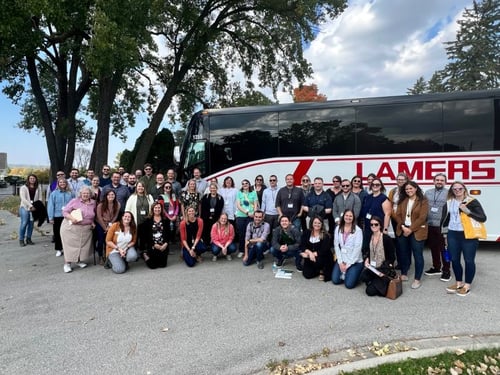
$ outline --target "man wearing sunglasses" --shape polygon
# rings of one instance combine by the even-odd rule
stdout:
[[[301,224],[302,208],[304,200],[304,195],[300,188],[294,186],[294,178],[292,174],[288,174],[285,179],[286,185],[279,190],[276,199],[276,208],[280,217],[284,215],[290,218],[293,224],[296,228],[300,228]]]
[[[329,194],[325,192],[323,188],[324,184],[322,177],[316,177],[314,180],[314,187],[313,191],[306,196],[302,210],[307,213],[308,217],[312,219],[317,216],[324,220],[328,214],[332,213],[332,206],[333,202]]]
[[[351,192],[351,182],[347,179],[343,179],[341,182],[341,193],[337,195],[333,203],[333,209],[332,211],[334,219],[335,225],[339,224],[344,212],[348,209],[353,211],[353,212],[357,221],[359,216],[361,208],[361,202],[358,196]]]

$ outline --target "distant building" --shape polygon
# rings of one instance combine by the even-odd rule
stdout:
[[[0,153],[0,176],[5,176],[7,172],[7,153],[1,152]]]

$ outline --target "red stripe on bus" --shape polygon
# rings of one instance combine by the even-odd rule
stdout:
[[[306,175],[307,173],[314,161],[314,159],[309,159],[311,160],[301,160],[295,170],[293,174],[295,183],[297,184],[301,180],[302,176]]]

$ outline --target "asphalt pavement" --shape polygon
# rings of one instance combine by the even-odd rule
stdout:
[[[366,296],[362,284],[352,290],[315,280],[306,280],[296,271],[290,280],[274,278],[268,254],[263,271],[254,266],[243,267],[240,259],[212,261],[210,254],[205,254],[203,263],[191,269],[180,261],[178,246],[169,258],[167,269],[149,270],[142,261],[132,264],[129,271],[120,276],[93,264],[68,274],[63,273],[63,258],[57,257],[49,237],[35,231],[33,246],[20,247],[17,237],[19,218],[5,211],[0,212],[0,374],[267,374],[266,365],[282,361],[299,362],[315,353],[330,352],[323,360],[349,359],[349,366],[360,367],[409,355],[433,353],[445,348],[462,347],[498,346],[500,342],[500,301],[498,297],[500,248],[497,244],[482,245],[477,257],[477,273],[470,296],[462,297],[447,294],[439,277],[424,277],[421,289],[411,290],[409,283],[404,283],[403,295],[398,300]],[[388,356],[366,359],[375,340],[382,345],[399,343],[412,347],[411,351]],[[337,373],[341,366],[320,371],[323,375]],[[430,252],[425,250],[426,270],[430,265]],[[289,261],[287,268],[295,269]]]

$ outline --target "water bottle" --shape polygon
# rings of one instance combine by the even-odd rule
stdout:
[[[273,262],[272,266],[272,270],[273,274],[276,274],[278,269],[277,264],[276,266],[276,262]]]
[[[446,246],[443,250],[443,258],[445,262],[450,262],[451,260],[451,255],[448,249],[447,248]]]

